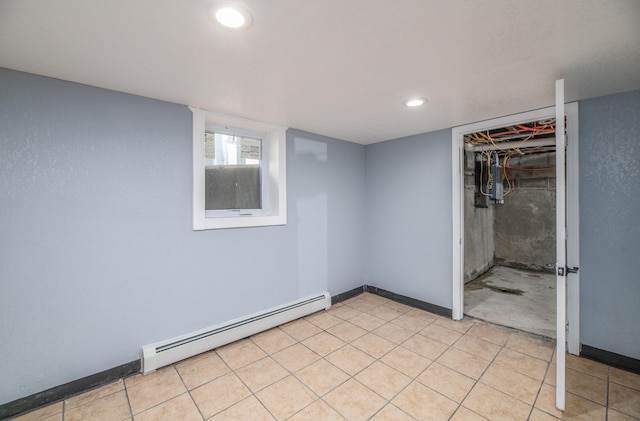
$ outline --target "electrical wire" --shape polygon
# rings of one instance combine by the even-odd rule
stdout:
[[[473,145],[490,145],[497,146],[506,142],[512,142],[516,139],[522,139],[517,144],[497,152],[487,151],[477,152],[480,156],[480,175],[479,192],[484,196],[492,196],[489,192],[494,181],[491,169],[492,154],[496,154],[494,160],[496,165],[502,161],[502,171],[503,183],[507,185],[502,194],[506,196],[516,190],[516,186],[512,171],[541,171],[553,169],[555,166],[532,168],[509,166],[509,160],[514,157],[520,157],[531,154],[555,151],[555,146],[528,147],[527,142],[537,137],[547,137],[555,134],[556,122],[554,117],[549,119],[519,124],[507,127],[471,133],[464,135],[464,142]],[[488,171],[485,184],[484,165],[485,159]],[[486,189],[483,191],[483,184]]]

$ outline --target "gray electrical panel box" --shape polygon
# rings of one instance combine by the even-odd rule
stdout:
[[[492,200],[499,204],[504,204],[503,175],[503,167],[497,162],[491,165],[491,171],[492,181],[489,193]]]

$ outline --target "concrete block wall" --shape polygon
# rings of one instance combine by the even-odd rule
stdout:
[[[538,271],[551,271],[555,261],[555,166],[555,152],[510,158],[508,165],[518,168],[543,168],[535,171],[509,171],[513,191],[506,195],[502,205],[491,204],[487,207],[478,207],[474,206],[475,184],[473,158],[468,152],[465,171],[465,242],[464,281],[469,282],[497,264]],[[504,186],[506,192],[509,187],[505,180]]]
[[[469,282],[485,272],[494,265],[495,250],[494,237],[494,230],[495,210],[493,206],[485,207],[477,207],[474,205],[475,199],[475,180],[474,171],[475,165],[472,153],[467,152],[465,161],[464,192],[464,282]]]
[[[517,168],[542,168],[534,171],[516,170],[510,172],[511,179],[516,188],[505,197],[504,204],[495,208],[495,263],[532,270],[550,271],[555,263],[555,214],[556,210],[555,195],[555,152],[541,154],[527,155],[510,159],[508,165]],[[505,190],[507,185],[505,180]]]

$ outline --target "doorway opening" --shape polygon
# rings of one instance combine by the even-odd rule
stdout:
[[[486,321],[549,337],[555,337],[556,321],[556,297],[554,268],[556,259],[555,118],[549,118],[467,133],[464,138],[464,314]]]
[[[464,296],[465,286],[464,280],[465,268],[465,243],[465,214],[464,210],[465,198],[465,178],[466,163],[464,135],[480,132],[496,133],[500,129],[507,128],[521,124],[543,121],[557,117],[555,107],[545,108],[455,127],[452,130],[452,185],[453,189],[452,202],[453,233],[452,286],[452,319],[457,320],[464,318],[465,302]],[[556,190],[566,186],[566,254],[568,266],[579,266],[579,206],[578,193],[579,189],[578,170],[578,103],[565,103],[566,129],[566,183],[557,183]],[[579,326],[579,273],[574,273],[566,284],[566,335],[568,351],[578,356],[580,343]],[[486,184],[483,184],[482,191],[486,194],[494,194],[494,199],[499,199],[499,186],[493,191],[486,191]],[[537,267],[537,274],[546,271],[546,266]],[[502,188],[508,190],[510,185],[503,180]],[[485,163],[490,169],[491,161],[485,158]],[[528,163],[524,162],[517,165],[524,167]],[[473,278],[480,275],[482,271],[478,271]],[[554,183],[548,179],[546,183]],[[493,237],[489,237],[489,241],[493,241]],[[483,243],[475,243],[477,247]],[[535,143],[535,138],[529,140]],[[545,141],[550,142],[551,137]],[[561,197],[565,197],[563,191]]]

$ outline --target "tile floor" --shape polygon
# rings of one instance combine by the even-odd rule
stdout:
[[[569,355],[567,359],[567,409],[564,414],[554,408],[554,345],[549,340],[470,319],[456,322],[370,294],[363,294],[323,311],[161,369],[147,377],[138,374],[18,417],[19,421],[32,420],[123,420],[369,420],[547,420],[562,419],[615,421],[640,419],[640,376]]]

